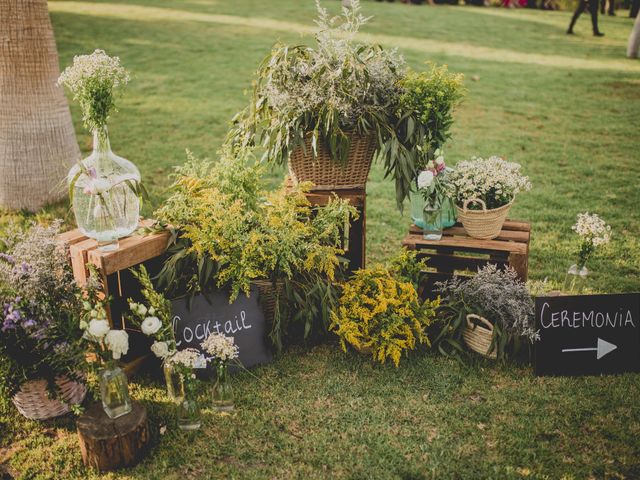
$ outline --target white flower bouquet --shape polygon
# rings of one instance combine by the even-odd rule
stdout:
[[[212,334],[201,343],[201,346],[206,353],[210,355],[207,361],[226,364],[231,361],[238,358],[239,351],[237,345],[235,345],[233,337],[226,336],[222,334]]]
[[[591,255],[592,255],[597,247],[604,246],[610,242],[611,234],[611,227],[597,214],[591,214],[587,212],[578,214],[576,221],[572,228],[580,238],[580,247],[577,253],[577,265],[578,269],[582,269]]]
[[[531,185],[528,177],[522,175],[520,164],[508,162],[498,156],[492,156],[487,159],[475,157],[468,161],[459,162],[451,176],[451,184],[454,189],[458,216],[468,234],[474,238],[485,239],[493,239],[499,235],[510,208],[517,194],[531,189]]]

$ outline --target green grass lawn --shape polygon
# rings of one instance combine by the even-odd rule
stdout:
[[[373,365],[366,359],[339,351],[335,344],[286,352],[272,364],[235,378],[238,412],[221,418],[206,410],[203,430],[191,436],[174,429],[173,414],[161,384],[145,380],[132,384],[133,397],[145,403],[155,428],[168,424],[165,436],[154,435],[154,445],[147,459],[133,470],[101,476],[83,469],[72,418],[43,423],[23,421],[11,408],[0,409],[0,468],[19,478],[56,479],[79,478],[382,478],[425,479],[472,478],[599,479],[640,478],[640,376],[631,375],[597,378],[535,378],[529,366],[499,365],[481,359],[465,366],[430,353],[414,354],[397,369]],[[640,291],[640,147],[640,62],[623,58],[632,22],[625,13],[601,19],[602,40],[591,37],[588,15],[580,19],[574,36],[564,35],[571,13],[460,7],[414,7],[393,3],[364,2],[365,14],[375,16],[361,35],[401,50],[410,65],[418,68],[427,60],[448,64],[451,70],[466,74],[467,98],[458,111],[446,158],[452,163],[474,155],[500,154],[523,165],[535,188],[519,197],[510,216],[532,222],[531,278],[561,280],[576,246],[570,228],[578,211],[599,212],[613,227],[612,247],[590,263],[592,289],[607,292]],[[49,2],[62,67],[70,63],[74,55],[100,48],[120,57],[134,77],[109,130],[114,151],[137,163],[157,205],[163,200],[171,167],[184,161],[186,148],[213,159],[233,114],[245,105],[253,72],[274,41],[300,42],[313,25],[314,8],[312,0],[115,0],[108,2]],[[410,221],[396,210],[392,183],[384,180],[377,165],[368,186],[368,259],[383,260],[400,245]],[[78,108],[71,107],[82,150],[90,149],[90,137],[83,131]],[[70,216],[65,205],[48,208],[47,213]],[[324,0],[335,11],[339,2]],[[272,172],[274,185],[283,172]]]

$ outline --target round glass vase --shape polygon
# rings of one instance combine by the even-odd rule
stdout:
[[[167,393],[171,401],[176,404],[180,404],[185,398],[185,394],[184,383],[179,373],[175,370],[170,362],[165,361],[163,364],[163,371],[166,383]]]
[[[229,380],[228,367],[226,363],[218,362],[216,366],[216,381],[213,387],[212,396],[214,409],[219,412],[228,412],[234,410],[234,398],[232,386]]]
[[[563,291],[569,293],[579,294],[583,292],[586,286],[589,272],[585,265],[580,266],[576,264],[570,266],[565,276]]]
[[[93,151],[88,157],[72,167],[68,175],[68,180],[77,226],[84,235],[97,241],[101,250],[111,251],[118,249],[118,240],[133,233],[138,225],[140,210],[140,202],[137,189],[141,179],[139,171],[133,163],[114,154],[111,149],[106,126],[93,132]]]
[[[113,419],[118,418],[129,413],[132,409],[131,401],[128,390],[128,383],[126,375],[117,365],[114,361],[107,363],[103,369],[99,372],[99,382],[102,405],[105,412],[109,418]]]
[[[410,201],[410,212],[412,223],[423,230],[425,226],[424,213],[425,201],[421,193],[411,191],[409,195]],[[455,205],[452,198],[448,197],[440,197],[439,201],[442,207],[442,228],[449,228],[454,226],[456,222],[456,212]]]
[[[178,411],[177,415],[178,421],[178,428],[182,430],[191,431],[199,429],[201,426],[201,414],[198,402],[194,395],[187,394],[178,404]]]

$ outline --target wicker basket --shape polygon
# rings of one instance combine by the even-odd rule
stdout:
[[[363,136],[355,134],[349,134],[350,144],[346,166],[331,158],[328,150],[322,142],[318,142],[317,151],[318,155],[314,159],[311,145],[312,135],[306,134],[304,149],[301,145],[294,149],[289,160],[289,173],[294,183],[307,182],[312,182],[315,190],[330,190],[360,188],[365,187],[375,151],[377,147],[374,135]]]
[[[474,238],[487,240],[496,238],[499,234],[506,219],[509,211],[513,203],[513,199],[510,203],[496,209],[492,209],[488,210],[484,201],[475,198],[466,200],[465,201],[462,208],[456,206],[458,220],[462,223],[464,228],[468,235]],[[482,211],[469,210],[468,205],[473,202],[480,204],[482,207]]]
[[[493,359],[497,358],[496,350],[489,352],[493,337],[493,325],[485,318],[475,314],[468,314],[466,318],[467,320],[467,325],[465,325],[462,335],[467,346],[472,350],[488,358]],[[475,319],[478,323],[473,323]]]
[[[25,417],[34,420],[44,420],[63,415],[71,411],[70,405],[81,403],[84,399],[87,391],[86,385],[72,380],[65,376],[56,378],[56,383],[59,390],[59,399],[51,398],[47,389],[47,382],[42,379],[28,381],[21,385],[20,391],[13,396],[12,400],[18,411]]]
[[[273,324],[277,300],[276,292],[282,294],[284,286],[284,281],[277,281],[275,286],[270,280],[255,280],[251,282],[257,287],[260,297],[260,303],[264,313],[266,322],[269,324]]]

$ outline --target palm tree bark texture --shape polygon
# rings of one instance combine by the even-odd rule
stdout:
[[[71,164],[81,158],[67,101],[62,88],[56,84],[59,73],[58,55],[46,0],[0,0],[0,206],[13,209],[37,210],[48,203],[61,199],[65,193],[64,181]]]

